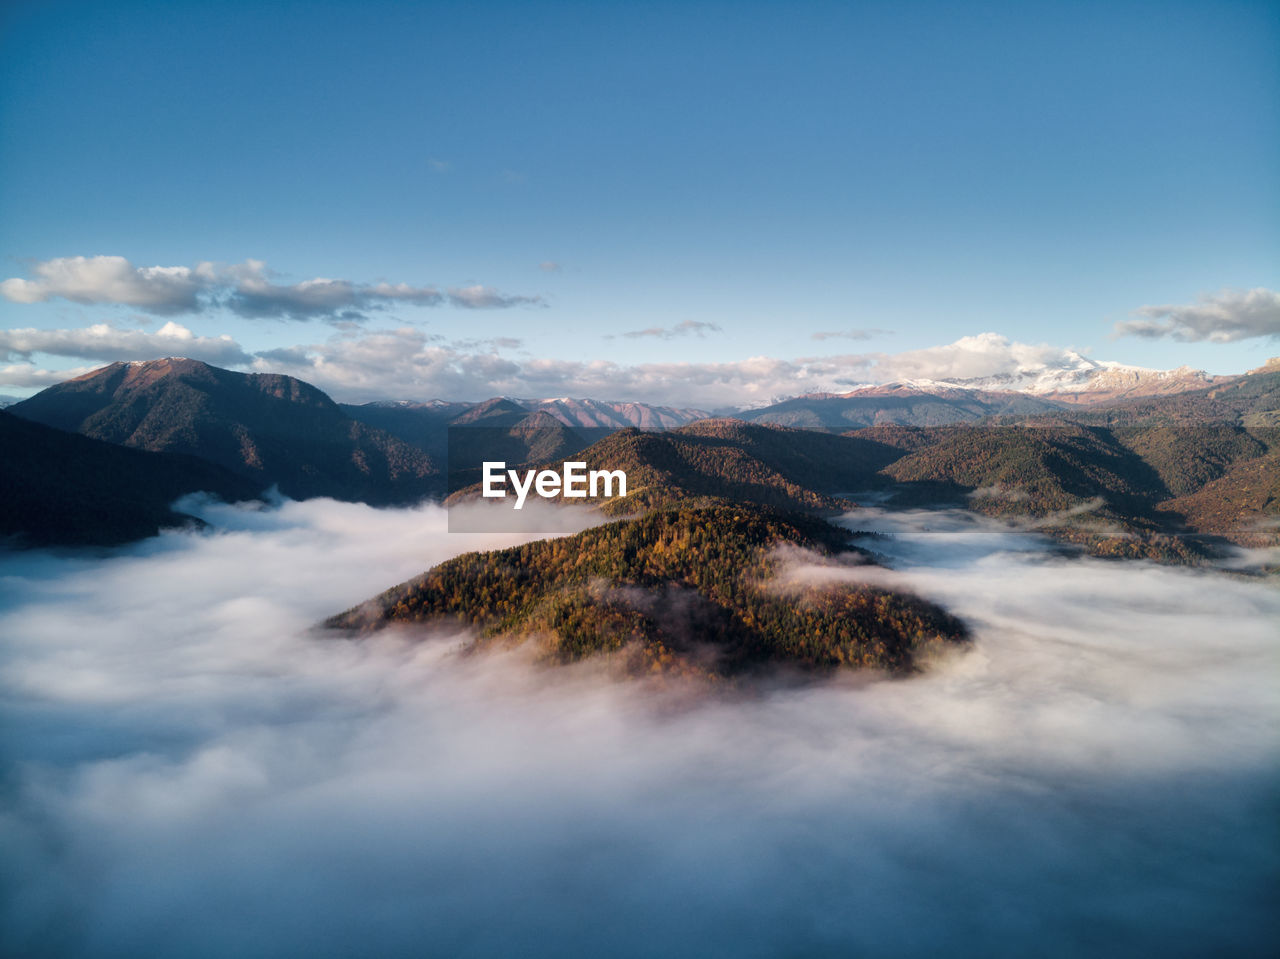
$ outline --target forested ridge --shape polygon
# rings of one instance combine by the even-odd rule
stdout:
[[[461,555],[326,622],[329,627],[368,630],[396,623],[459,622],[479,629],[478,646],[497,641],[535,641],[544,659],[565,663],[598,654],[614,654],[629,671],[678,670],[725,677],[768,663],[823,669],[846,665],[911,672],[924,649],[965,639],[966,629],[958,619],[919,597],[863,585],[839,584],[791,588],[777,577],[786,570],[776,548],[784,545],[804,549],[833,563],[861,557],[848,546],[848,533],[817,518],[746,504],[658,509],[638,519],[613,522],[573,536],[536,542],[505,550]]]

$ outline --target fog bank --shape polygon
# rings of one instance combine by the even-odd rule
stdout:
[[[519,654],[458,658],[458,636],[390,633],[359,643],[316,636],[312,624],[461,551],[518,542],[519,537],[447,535],[443,510],[383,511],[314,500],[262,512],[205,504],[214,534],[173,533],[106,555],[0,554],[0,857],[2,952],[76,956],[427,956],[1265,955],[1279,932],[1274,906],[1280,874],[1280,700],[1276,688],[1280,594],[1275,585],[1210,573],[1055,557],[1044,540],[964,513],[855,514],[846,522],[895,534],[873,543],[894,569],[791,567],[790,578],[853,576],[916,589],[972,623],[975,643],[910,680],[867,682],[861,677],[696,702],[584,669],[536,670]]]

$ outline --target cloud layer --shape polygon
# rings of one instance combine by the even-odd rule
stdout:
[[[1262,287],[1246,291],[1224,291],[1211,295],[1203,295],[1194,304],[1145,306],[1134,312],[1140,319],[1117,322],[1114,335],[1150,338],[1169,338],[1180,341],[1225,343],[1260,337],[1280,338],[1280,293]]]
[[[312,383],[343,401],[444,398],[473,401],[496,395],[535,397],[568,395],[705,408],[757,406],[797,394],[847,391],[865,384],[910,379],[963,379],[1042,370],[1071,369],[1087,361],[1076,352],[1052,346],[1019,343],[992,332],[964,338],[947,345],[893,354],[880,352],[786,359],[763,356],[722,363],[666,362],[629,365],[606,360],[578,361],[503,356],[500,352],[521,345],[511,337],[444,343],[440,337],[409,326],[390,329],[351,328],[334,334],[323,342],[276,348],[250,356],[230,338],[199,338],[172,322],[154,335],[100,325],[82,330],[41,331],[20,330],[0,335],[0,348],[12,359],[39,351],[89,360],[145,359],[182,353],[210,362],[251,367],[255,371],[288,373]],[[0,371],[0,384],[22,385],[37,377],[53,382],[60,376],[15,366]]]
[[[1031,371],[1072,369],[1089,362],[1074,351],[1046,345],[1021,344],[992,332],[965,338],[943,346],[891,354],[881,352],[787,359],[763,356],[722,363],[667,362],[635,364],[502,357],[495,352],[473,353],[438,343],[420,330],[408,327],[395,330],[353,331],[332,336],[328,341],[265,357],[257,363],[260,370],[275,369],[303,378],[343,398],[363,399],[444,397],[474,400],[494,395],[541,396],[574,395],[705,408],[755,406],[803,393],[848,391],[864,384],[912,379],[965,379]]]
[[[0,293],[13,302],[34,303],[58,298],[84,304],[128,305],[158,315],[192,314],[208,307],[223,307],[248,318],[360,320],[369,312],[401,304],[430,307],[446,304],[469,309],[501,309],[524,305],[543,305],[541,296],[509,295],[481,285],[440,290],[431,286],[420,287],[402,283],[359,283],[344,279],[317,278],[292,284],[276,283],[264,262],[252,259],[227,267],[204,261],[193,267],[137,267],[121,256],[77,256],[38,262],[31,267],[32,279],[12,278],[0,282]]]
[[[701,337],[710,332],[722,332],[722,328],[716,324],[702,321],[686,320],[671,327],[653,327],[621,333],[623,337],[632,339],[645,338],[654,338],[667,340],[683,336],[694,335]]]
[[[0,738],[7,784],[0,796],[0,948],[10,954],[93,957],[136,955],[421,955],[424,941],[440,954],[480,956],[1073,955],[1261,955],[1279,930],[1266,896],[1280,863],[1271,815],[1278,797],[1274,627],[1280,601],[1267,585],[1145,565],[1050,560],[1040,540],[969,516],[860,514],[850,522],[891,531],[897,573],[860,569],[945,600],[976,625],[975,647],[908,681],[868,683],[862,678],[709,700],[603,679],[592,669],[539,672],[518,654],[457,658],[448,632],[416,644],[401,634],[355,644],[310,633],[314,621],[451,554],[498,541],[446,535],[441,510],[389,511],[320,501],[261,511],[206,507],[215,535],[170,534],[104,558],[30,554],[0,558]]]

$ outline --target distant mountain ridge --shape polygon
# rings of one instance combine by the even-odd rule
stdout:
[[[244,374],[221,369],[195,360],[172,358],[154,361],[114,364],[59,384],[9,408],[11,414],[49,426],[136,449],[191,454],[250,478],[262,486],[274,484],[286,495],[296,498],[322,496],[381,504],[413,503],[443,488],[443,473],[425,452],[381,430],[350,418],[326,394],[310,384],[282,374]]]
[[[743,412],[740,417],[746,421],[796,427],[844,430],[879,425],[933,426],[978,421],[990,416],[1025,416],[1055,412],[1061,409],[1059,404],[1023,393],[972,389],[936,384],[928,388],[905,382],[864,388],[842,394],[821,393],[798,397],[768,406]]]
[[[1023,368],[1014,372],[968,378],[951,378],[933,381],[910,381],[927,389],[929,385],[1002,392],[1008,391],[1058,399],[1065,402],[1100,402],[1127,397],[1162,395],[1200,388],[1233,378],[1211,376],[1204,371],[1185,366],[1170,370],[1157,370],[1109,361],[1096,361],[1074,352],[1067,352],[1068,365],[1052,366],[1045,364]]]
[[[959,504],[993,514],[1034,517],[1065,531],[1056,514],[1087,514],[1095,530],[1074,540],[1106,554],[1189,558],[1200,546],[1169,544],[1162,537],[1201,533],[1269,543],[1280,508],[1270,476],[1280,444],[1280,362],[1192,389],[1070,406],[1025,393],[903,384],[797,398],[733,419],[703,419],[667,430],[569,426],[566,408],[644,417],[668,407],[555,400],[540,407],[504,396],[477,403],[380,403],[341,408],[319,389],[286,375],[233,373],[190,360],[170,359],[143,363],[116,363],[48,389],[12,407],[11,415],[125,447],[193,456],[244,477],[258,493],[273,483],[293,499],[323,496],[387,505],[436,498],[478,482],[478,470],[444,470],[451,438],[470,459],[503,459],[511,466],[551,465],[566,458],[582,459],[593,469],[624,469],[630,478],[628,499],[601,505],[613,512],[735,502],[808,512],[839,513],[861,492],[893,497],[891,505]],[[71,496],[73,484],[50,483],[50,489]]]
[[[341,404],[344,411],[356,419],[385,428],[394,433],[399,429],[414,430],[427,424],[464,425],[477,422],[481,417],[492,418],[500,411],[513,415],[507,425],[513,425],[523,416],[540,411],[546,412],[568,427],[620,429],[630,427],[645,429],[670,429],[710,417],[711,413],[701,409],[669,407],[636,402],[614,402],[563,397],[550,399],[517,399],[509,397],[494,397],[488,400],[472,403],[435,399],[424,402],[405,400],[373,402],[359,405]],[[497,421],[483,425],[503,425]]]

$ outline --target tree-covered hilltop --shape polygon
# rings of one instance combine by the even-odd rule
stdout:
[[[655,510],[638,519],[618,521],[571,536],[498,551],[461,555],[326,622],[330,628],[370,630],[396,623],[461,622],[479,629],[478,646],[500,640],[536,642],[547,661],[568,662],[599,654],[613,654],[631,671],[674,669],[715,676],[735,675],[756,665],[784,664],[823,669],[844,665],[911,672],[924,649],[965,640],[965,625],[942,609],[918,597],[863,585],[790,586],[780,575],[787,547],[809,550],[831,563],[848,562],[848,533],[814,517],[745,504]]]
[[[1204,425],[1117,427],[1110,431],[1118,443],[1131,450],[1154,470],[1164,491],[1173,497],[1182,497],[1193,493],[1230,472],[1238,465],[1280,450],[1280,428],[1250,427],[1227,424]]]
[[[1245,546],[1274,546],[1280,539],[1280,448],[1266,455],[1236,462],[1219,477],[1189,494],[1161,503],[1158,508],[1181,518],[1200,531],[1227,536]]]

